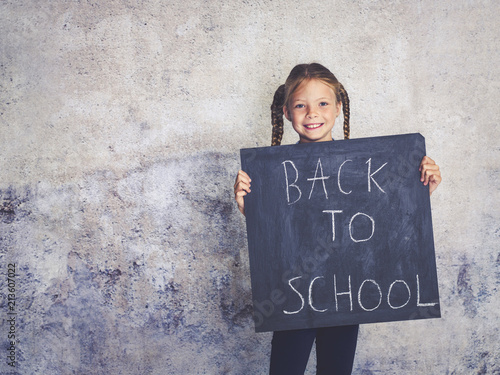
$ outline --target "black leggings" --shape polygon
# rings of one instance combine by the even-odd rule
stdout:
[[[286,331],[277,331],[273,333],[271,356],[270,375],[303,375],[307,364],[314,339],[316,339],[317,367],[317,375],[330,374],[351,375],[356,347],[359,325],[352,325],[350,326],[344,326],[310,329]]]

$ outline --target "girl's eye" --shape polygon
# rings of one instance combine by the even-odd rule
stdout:
[[[295,105],[295,107],[296,108],[301,109],[299,108],[304,108],[304,104],[299,104]]]
[[[326,102],[322,102],[321,101],[320,106],[326,106],[329,104]]]

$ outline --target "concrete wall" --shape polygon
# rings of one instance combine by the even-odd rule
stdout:
[[[499,126],[500,70],[498,60],[500,3],[496,1],[390,1],[386,0],[338,1],[90,1],[7,0],[0,2],[0,211],[1,215],[0,250],[0,374],[265,374],[269,362],[270,334],[254,334],[244,220],[233,201],[232,187],[239,164],[239,148],[270,145],[269,107],[274,91],[296,63],[318,61],[332,69],[351,95],[352,138],[418,132],[426,136],[428,153],[442,168],[444,181],[432,198],[435,239],[443,319],[362,325],[355,364],[355,374],[500,374],[499,293],[500,282],[499,221]],[[16,368],[8,367],[8,263],[16,263]],[[297,141],[288,126],[284,143]],[[307,374],[313,374],[315,361],[312,355]]]

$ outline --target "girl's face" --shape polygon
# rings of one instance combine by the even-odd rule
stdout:
[[[333,89],[320,81],[315,79],[311,79],[301,84],[294,93],[290,99],[289,106],[284,106],[283,110],[286,118],[291,121],[294,129],[298,134],[300,138],[300,143],[305,143],[327,141],[331,141],[332,137],[331,132],[337,117],[340,114],[341,104],[337,103]]]

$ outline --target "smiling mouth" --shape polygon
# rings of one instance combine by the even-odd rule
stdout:
[[[303,126],[307,129],[315,129],[323,125],[323,123],[316,123],[312,124],[307,124]]]

